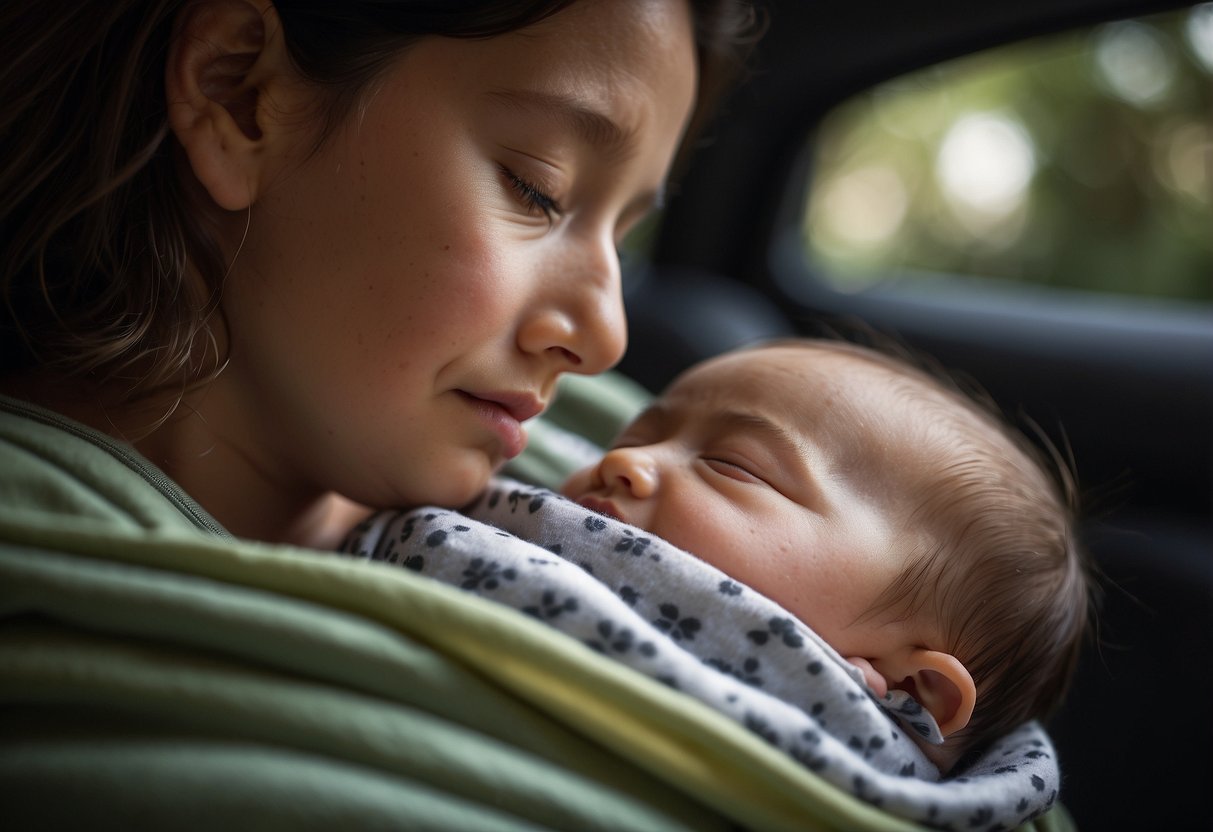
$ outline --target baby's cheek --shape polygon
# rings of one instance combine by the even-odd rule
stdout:
[[[743,522],[737,522],[727,514],[727,510],[714,509],[711,500],[695,501],[666,500],[655,506],[645,506],[651,510],[648,523],[635,522],[659,537],[691,553],[719,569],[734,579],[768,595],[770,590],[762,584],[759,564],[765,559],[762,547],[756,543]]]
[[[558,491],[567,498],[575,500],[585,495],[590,489],[593,466],[589,466],[571,474]]]

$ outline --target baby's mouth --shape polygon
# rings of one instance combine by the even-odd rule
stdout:
[[[622,517],[617,507],[610,501],[587,496],[580,499],[578,503],[582,506],[594,512],[622,522],[626,522],[625,518]]]

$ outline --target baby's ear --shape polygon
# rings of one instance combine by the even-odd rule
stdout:
[[[267,137],[265,133],[268,84],[284,76],[290,65],[277,14],[269,0],[207,0],[187,5],[177,20],[166,66],[165,83],[169,126],[184,149],[195,176],[218,206],[229,211],[244,210],[254,201],[265,174]]]
[[[919,647],[907,647],[868,662],[864,659],[867,669],[853,659],[847,659],[861,668],[868,678],[869,670],[879,677],[885,688],[906,691],[933,716],[945,738],[967,726],[975,707],[976,689],[972,676],[957,658],[947,653]],[[878,687],[869,680],[869,686],[879,693]]]

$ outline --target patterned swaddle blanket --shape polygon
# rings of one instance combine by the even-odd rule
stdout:
[[[912,698],[898,690],[879,702],[864,684],[861,673],[785,609],[731,579],[711,565],[639,529],[591,512],[549,491],[500,478],[464,512],[430,508],[378,513],[352,531],[342,548],[345,553],[396,564],[520,610],[572,636],[588,646],[721,711],[836,786],[897,816],[941,829],[1004,829],[1018,826],[1052,807],[1060,779],[1052,746],[1040,725],[1027,724],[994,745],[959,776],[944,778],[906,733],[913,730],[930,742],[942,741],[934,721]]]

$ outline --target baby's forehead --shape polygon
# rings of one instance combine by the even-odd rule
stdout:
[[[966,432],[985,432],[972,408],[923,373],[892,358],[843,345],[792,342],[731,352],[690,368],[672,384],[658,400],[658,408],[687,414],[693,422],[717,411],[734,410],[756,413],[794,433],[834,443],[840,454],[852,446],[863,457],[874,443],[886,449],[920,445],[928,437],[950,436],[963,424]]]
[[[677,415],[679,423],[690,425],[703,422],[722,412],[750,414],[778,425],[793,433],[819,430],[822,421],[853,420],[855,412],[881,406],[882,372],[879,368],[869,369],[856,359],[810,348],[773,346],[729,353],[699,364],[679,376],[656,401],[654,410]]]
[[[892,364],[829,346],[808,344],[780,344],[731,352],[706,361],[690,369],[677,378],[663,394],[663,398],[695,399],[707,402],[737,399],[753,402],[756,398],[769,403],[785,403],[799,413],[824,405],[860,398],[870,393],[873,385],[883,385],[893,378],[904,380],[906,384],[916,385],[920,383],[909,371]]]

